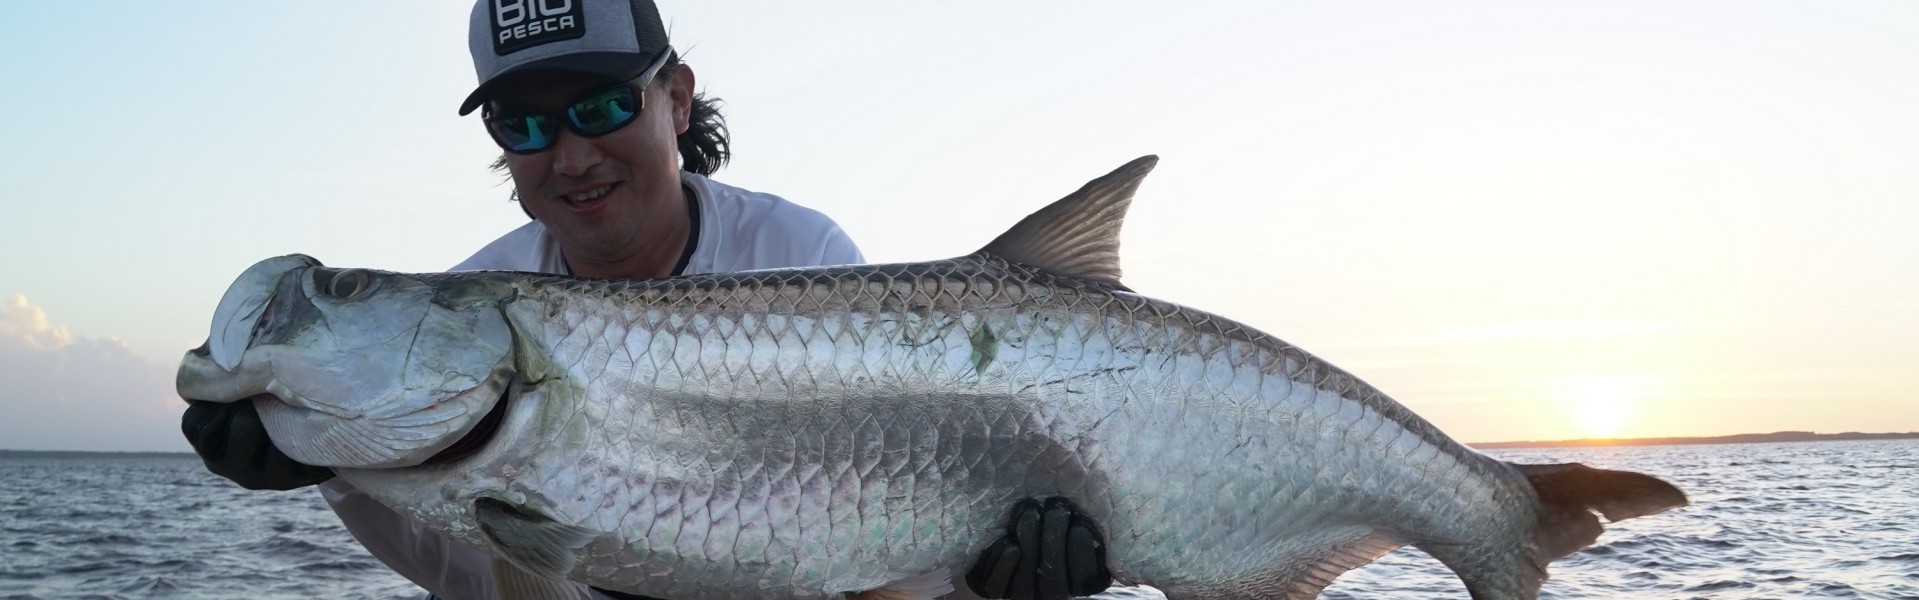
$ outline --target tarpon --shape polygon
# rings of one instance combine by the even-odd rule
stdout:
[[[276,444],[299,462],[333,467],[338,476],[419,523],[493,554],[504,591],[532,598],[578,584],[679,600],[718,598],[930,597],[1003,532],[1009,508],[1024,497],[1069,497],[1104,528],[1106,564],[1119,581],[1156,587],[1173,599],[1310,599],[1339,575],[1401,546],[1416,546],[1456,572],[1474,599],[1536,598],[1548,562],[1594,543],[1602,524],[1685,505],[1681,491],[1651,476],[1571,465],[1518,465],[1477,454],[1362,380],[1284,341],[1223,317],[1134,293],[1119,283],[1118,231],[1135,189],[1157,159],[1134,161],[1019,222],[977,253],[934,262],[738,272],[646,280],[601,281],[508,272],[413,274],[327,267],[303,255],[267,259],[244,272],[218,305],[208,345],[185,356],[176,382],[183,398],[255,402]]]

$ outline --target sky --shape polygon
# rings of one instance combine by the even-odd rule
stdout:
[[[1124,281],[1136,291],[1235,318],[1306,349],[1372,383],[1463,441],[1919,429],[1919,78],[1919,4],[1908,2],[1098,2],[661,2],[660,9],[705,92],[724,100],[735,156],[717,180],[782,196],[832,215],[876,263],[943,258],[971,252],[1026,214],[1140,154],[1162,157],[1134,204],[1123,235]],[[214,306],[235,275],[262,258],[299,251],[329,264],[415,272],[444,269],[525,220],[489,163],[498,153],[476,119],[455,110],[476,82],[466,51],[467,1],[426,2],[44,2],[12,6],[0,24],[0,110],[12,139],[0,164],[0,411],[0,449],[185,450],[170,378],[182,352],[205,339]]]

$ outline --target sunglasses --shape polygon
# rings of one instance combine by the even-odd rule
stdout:
[[[645,71],[633,78],[584,95],[561,110],[507,115],[484,115],[487,131],[502,149],[512,154],[531,154],[545,151],[553,146],[563,125],[582,137],[592,138],[610,134],[633,122],[644,107],[644,90],[662,67],[671,50],[664,50]]]

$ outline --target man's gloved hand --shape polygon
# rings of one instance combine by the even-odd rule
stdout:
[[[991,599],[1034,600],[1060,600],[1099,593],[1111,585],[1112,579],[1107,567],[1103,537],[1093,519],[1080,514],[1076,506],[1064,498],[1052,497],[1042,503],[1031,498],[1016,504],[1007,534],[984,551],[965,578],[975,594]]]
[[[182,418],[182,431],[209,471],[251,490],[289,490],[317,484],[332,478],[334,474],[330,469],[298,463],[283,453],[273,444],[261,422],[252,401],[246,400],[230,403],[217,403],[188,399],[188,407]]]

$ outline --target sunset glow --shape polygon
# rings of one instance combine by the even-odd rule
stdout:
[[[1560,382],[1566,407],[1580,433],[1588,437],[1605,438],[1620,437],[1630,435],[1639,404],[1648,397],[1655,384],[1653,377],[1642,375],[1590,375],[1565,378]]]
[[[722,100],[734,151],[715,181],[782,197],[831,217],[871,263],[940,260],[975,251],[1023,217],[1132,158],[1162,157],[1126,214],[1120,258],[1126,288],[1245,325],[1309,352],[1375,387],[1454,438],[1469,442],[1723,435],[1783,431],[1919,432],[1919,235],[1919,142],[1919,5],[1908,3],[1707,3],[897,3],[659,2],[703,92]],[[1,165],[13,199],[0,223],[0,410],[0,448],[187,451],[172,379],[184,352],[206,341],[216,305],[237,274],[264,257],[303,253],[329,265],[424,273],[446,269],[527,222],[481,118],[454,110],[477,83],[466,38],[473,0],[381,3],[376,19],[326,3],[221,3],[219,10],[182,10],[170,3],[24,2],[0,23],[0,68],[14,85],[0,99],[16,139],[35,143]],[[102,107],[138,89],[138,112]]]

